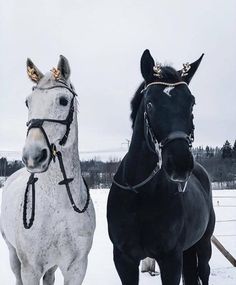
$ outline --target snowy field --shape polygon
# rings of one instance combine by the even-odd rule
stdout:
[[[113,264],[112,255],[112,246],[107,234],[106,211],[106,203],[108,192],[108,190],[91,190],[91,195],[96,209],[97,225],[93,246],[89,256],[89,261],[87,273],[83,285],[92,285],[100,283],[102,284],[117,285],[121,284]],[[215,235],[219,240],[234,257],[236,257],[236,190],[222,190],[220,191],[214,191],[214,204],[217,218],[217,222],[215,231]],[[232,266],[218,250],[217,250],[213,244],[213,256],[211,262],[211,268],[210,285],[236,285],[236,268]],[[2,238],[0,236],[0,285],[14,285],[15,283],[14,276],[10,269],[8,258],[8,250]],[[140,285],[156,285],[161,284],[160,276],[151,277],[148,273],[140,273]],[[56,276],[56,280],[55,285],[63,285],[63,279],[58,269]]]

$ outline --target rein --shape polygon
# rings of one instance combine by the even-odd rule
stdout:
[[[158,156],[158,162],[155,168],[147,178],[143,181],[133,186],[129,185],[124,185],[120,184],[113,179],[113,183],[120,188],[124,190],[130,190],[136,193],[138,193],[137,189],[143,186],[149,182],[161,169],[162,161],[162,157],[161,153],[163,148],[168,144],[173,141],[177,139],[181,139],[187,142],[190,149],[192,147],[192,143],[194,139],[193,132],[193,128],[191,131],[190,136],[184,132],[180,131],[176,131],[172,132],[165,138],[159,142],[158,141],[149,122],[148,113],[145,104],[144,117],[144,134],[146,142],[148,147],[151,152]],[[174,87],[180,85],[184,85],[188,86],[187,82],[182,81],[174,83],[158,82],[153,82],[145,86],[141,93],[145,92],[150,86],[157,85],[161,85],[169,87]],[[178,183],[178,192],[185,192],[188,180],[184,184],[182,189],[181,183]],[[151,139],[151,144],[150,142]]]
[[[73,198],[71,193],[69,183],[71,183],[74,178],[69,178],[67,177],[65,169],[61,152],[57,150],[55,145],[51,144],[45,131],[43,127],[43,122],[52,122],[61,124],[66,125],[66,131],[64,135],[60,141],[59,144],[63,146],[66,142],[70,131],[70,126],[73,120],[74,106],[74,99],[77,95],[73,89],[72,86],[68,86],[67,84],[60,80],[59,82],[63,85],[56,85],[48,88],[44,88],[34,87],[34,89],[45,90],[57,88],[64,88],[70,91],[73,95],[70,105],[69,112],[65,120],[47,119],[32,119],[26,124],[28,127],[27,136],[31,128],[39,128],[42,132],[46,141],[48,147],[50,151],[50,160],[48,164],[49,166],[53,159],[54,163],[57,157],[59,164],[63,176],[63,180],[58,183],[58,185],[65,185],[70,202],[75,212],[80,213],[84,213],[87,209],[89,205],[90,197],[89,189],[87,184],[83,177],[84,183],[86,187],[87,196],[86,201],[84,206],[81,210],[76,206]],[[34,173],[31,173],[29,178],[27,184],[24,197],[23,210],[23,224],[25,229],[29,229],[33,224],[35,216],[35,184],[39,178],[34,178]],[[27,214],[28,194],[30,185],[31,185],[32,199],[32,207],[31,216],[29,220],[27,218]]]
[[[160,170],[159,164],[157,164],[157,165],[150,175],[143,181],[140,183],[133,186],[128,185],[126,186],[122,185],[115,181],[114,177],[113,179],[113,183],[117,186],[125,190],[130,190],[136,193],[136,194],[139,192],[135,190],[143,186],[151,180]]]

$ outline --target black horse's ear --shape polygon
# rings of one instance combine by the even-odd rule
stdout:
[[[60,55],[60,58],[58,64],[57,69],[60,70],[60,75],[66,80],[68,80],[70,76],[70,68],[69,63],[67,59],[67,58],[62,55]]]
[[[141,59],[141,72],[143,77],[147,84],[153,81],[154,79],[154,73],[153,68],[155,64],[154,60],[151,55],[149,50],[147,48],[143,53]]]
[[[204,55],[204,52],[200,57],[199,59],[194,62],[190,64],[184,64],[183,67],[184,65],[183,69],[178,71],[183,81],[189,84],[191,80],[199,66],[201,62]]]
[[[44,76],[42,72],[37,68],[31,60],[31,59],[28,58],[26,63],[27,69],[27,73],[29,77],[33,82],[38,83],[43,76]]]

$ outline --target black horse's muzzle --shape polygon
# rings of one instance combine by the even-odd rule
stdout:
[[[162,166],[166,173],[169,179],[174,182],[186,182],[191,174],[194,164],[193,156],[190,149],[191,145],[190,142],[184,133],[183,134],[172,139],[167,141],[167,142],[162,149],[162,156],[163,162]]]

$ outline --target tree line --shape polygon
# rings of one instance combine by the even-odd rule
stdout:
[[[236,139],[232,147],[228,139],[224,144],[222,148],[217,147],[215,148],[208,146],[205,147],[205,149],[202,147],[198,147],[193,150],[194,155],[196,160],[205,167],[209,174],[212,182],[220,188],[229,188],[236,189]]]
[[[209,174],[212,182],[220,188],[229,188],[236,189],[236,139],[232,147],[228,139],[222,147],[212,147],[210,146],[193,148],[192,151],[196,161],[200,163],[205,167]],[[84,161],[81,161],[82,174],[90,187],[93,188],[109,188],[112,182],[113,177],[120,163],[120,159],[111,159],[106,162],[104,162],[96,158]],[[15,161],[11,162],[4,158],[0,158],[0,176],[9,176],[17,170],[24,166],[21,161]]]

